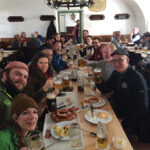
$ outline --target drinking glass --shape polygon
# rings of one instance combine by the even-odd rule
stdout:
[[[49,92],[51,93],[47,93],[46,99],[47,97],[47,103],[48,111],[52,112],[56,110],[57,109],[56,96],[53,92]]]
[[[62,77],[63,81],[63,86],[66,90],[67,89],[70,87],[69,75],[66,73],[62,75],[64,76]]]
[[[78,90],[80,91],[84,91],[84,73],[82,71],[78,71],[77,74],[77,80]]]
[[[54,86],[56,90],[56,91],[60,91],[61,90],[63,85],[61,84],[63,84],[62,81],[62,77],[60,75],[56,75],[54,78]]]
[[[105,124],[99,122],[97,126],[97,135],[96,146],[98,150],[106,150],[108,147],[109,146],[108,141],[108,126],[109,125]]]
[[[41,132],[39,130],[36,130],[29,132],[27,136],[27,139],[29,150],[45,150],[45,146],[44,139]]]
[[[74,123],[70,125],[69,130],[69,139],[70,137],[69,143],[69,147],[72,148],[77,148],[82,146],[81,133],[81,131],[79,129],[79,124],[78,123]]]
[[[101,84],[102,82],[102,73],[101,68],[95,68],[94,71],[93,76],[94,74],[94,79],[96,84]]]

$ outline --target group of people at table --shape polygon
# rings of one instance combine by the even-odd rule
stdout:
[[[51,38],[51,46],[46,45],[41,51],[36,54],[28,65],[22,62],[16,61],[9,62],[5,67],[2,73],[0,81],[0,137],[1,149],[20,150],[27,150],[26,136],[28,132],[40,127],[43,117],[47,112],[46,105],[46,94],[53,89],[53,77],[61,71],[69,68],[68,63],[67,55],[70,49],[63,48],[59,35],[58,39]],[[92,38],[89,34],[85,38],[85,44],[83,49],[79,51],[76,48],[74,51],[78,58],[83,57],[85,65],[94,67],[100,67],[102,71],[102,77],[103,83],[95,85],[104,95],[108,97],[110,103],[119,119],[122,126],[127,134],[127,135],[136,134],[139,136],[139,140],[150,141],[149,132],[150,130],[148,126],[150,124],[149,117],[149,106],[148,89],[144,77],[130,66],[129,54],[127,50],[121,47],[116,47],[112,44],[101,44],[101,40],[98,38]],[[58,91],[52,90],[57,95]],[[68,58],[73,60],[72,56]],[[72,41],[70,40],[67,45]]]

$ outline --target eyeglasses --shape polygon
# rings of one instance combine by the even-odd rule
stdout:
[[[92,42],[92,44],[96,44],[100,42]]]
[[[112,60],[112,62],[113,64],[118,63],[122,63],[124,59],[119,59],[117,60]]]

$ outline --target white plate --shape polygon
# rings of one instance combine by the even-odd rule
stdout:
[[[55,131],[52,126],[51,130],[51,134],[55,139],[64,140],[69,140],[69,136],[62,137],[57,135],[55,132]],[[57,125],[62,128],[67,125],[69,125],[75,122],[71,121],[64,121],[62,122],[57,123],[54,125]]]
[[[57,104],[57,108],[62,106],[73,107],[73,101],[71,97],[67,96],[65,97],[57,97],[56,100]],[[70,98],[70,101],[67,101],[68,98]]]
[[[94,116],[93,118],[87,111],[85,114],[85,119],[91,123],[96,124],[98,124],[98,122],[104,123],[108,123],[112,121],[112,115],[107,111],[101,109],[98,109],[94,110],[93,114]],[[107,118],[101,118],[97,116],[98,112],[102,112],[107,113],[109,114]]]
[[[73,72],[70,70],[64,70],[66,71],[61,71],[61,75],[68,74],[69,75]]]
[[[146,54],[150,54],[150,51],[145,51],[142,53]]]
[[[106,103],[106,101],[102,98],[101,97],[101,102],[92,103],[92,106],[95,108],[101,107],[105,105]],[[88,106],[89,108],[90,104],[91,103],[86,102],[84,104],[84,106]],[[84,99],[86,100],[87,99],[88,101],[89,98],[90,97]]]

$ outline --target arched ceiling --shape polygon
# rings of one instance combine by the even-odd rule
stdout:
[[[140,2],[139,4],[138,0],[123,0],[126,5],[131,9],[134,14],[136,18],[136,25],[142,29],[142,32],[145,32],[147,30],[146,19],[144,15],[144,13],[142,9],[142,7],[140,7]],[[147,5],[146,1],[147,0],[143,0],[143,4],[144,2],[145,1],[145,5]]]

